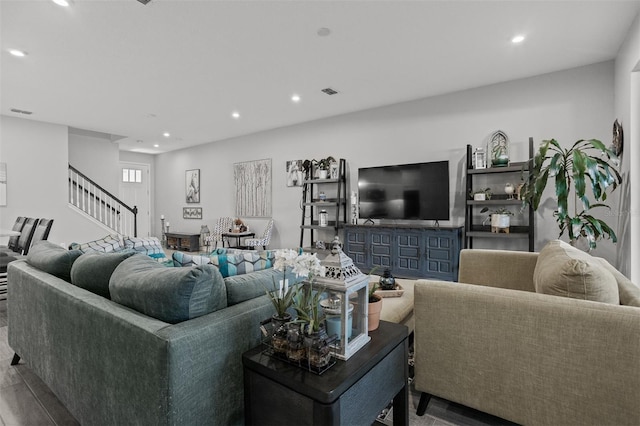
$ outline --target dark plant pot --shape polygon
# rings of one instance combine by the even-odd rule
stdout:
[[[306,354],[309,364],[312,368],[319,369],[326,367],[331,362],[331,356],[330,347],[328,343],[328,337],[325,328],[321,326],[320,331],[309,334],[305,339],[305,345],[307,349],[307,354]]]
[[[276,314],[272,315],[273,331],[271,338],[272,346],[275,353],[282,355],[286,355],[287,350],[288,346],[287,333],[287,323],[290,322],[292,318],[290,314],[286,314],[284,317],[280,317]]]
[[[304,346],[304,337],[299,324],[288,324],[287,338],[288,342],[286,355],[288,359],[292,362],[298,363],[302,361],[306,355],[306,350]]]

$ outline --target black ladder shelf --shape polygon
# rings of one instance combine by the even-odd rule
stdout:
[[[312,178],[315,176],[315,167],[312,165],[303,182],[302,203],[302,214],[300,240],[300,247],[304,247],[304,241],[305,231],[308,231],[310,239],[310,247],[315,248],[316,241],[314,237],[314,231],[319,231],[333,230],[334,233],[329,240],[330,241],[347,222],[346,184],[346,163],[345,159],[338,159],[338,176],[325,179]],[[326,210],[329,218],[326,226],[321,226],[318,215],[321,210]],[[321,188],[326,194],[326,198],[322,201],[319,196]]]

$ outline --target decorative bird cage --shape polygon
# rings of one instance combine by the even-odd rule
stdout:
[[[369,278],[360,271],[349,257],[344,254],[339,246],[334,246],[331,253],[320,263],[326,268],[325,277],[316,278],[313,282],[323,287],[330,296],[321,302],[326,316],[327,331],[332,331],[337,335],[337,339],[332,343],[335,356],[340,359],[346,360],[371,340],[368,334],[368,288]]]

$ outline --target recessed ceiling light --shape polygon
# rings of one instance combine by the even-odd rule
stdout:
[[[60,6],[67,7],[68,7],[72,5],[72,0],[51,0],[56,4]]]
[[[16,49],[10,49],[8,50],[11,55],[18,57],[23,57],[27,56],[27,53],[23,51]]]
[[[301,98],[298,94],[293,94],[291,97],[292,102],[296,103],[300,102]]]
[[[168,132],[164,132],[163,135],[165,138],[169,138],[170,137],[170,133]]]
[[[240,117],[240,116],[239,112],[235,111],[231,114],[234,119],[239,119]]]
[[[518,35],[514,37],[511,40],[512,43],[517,44],[523,42],[525,39],[524,35]]]
[[[159,146],[159,144],[154,144],[153,146],[156,148],[160,147]]]

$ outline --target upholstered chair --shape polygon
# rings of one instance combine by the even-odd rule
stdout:
[[[264,232],[261,238],[248,238],[244,240],[244,245],[251,248],[261,246],[265,249],[269,245],[274,223],[273,219],[270,219]]]
[[[217,221],[212,232],[206,239],[209,244],[214,243],[216,249],[218,242],[221,242],[224,248],[225,239],[222,234],[229,231],[233,225],[233,218],[229,217],[220,217]]]

